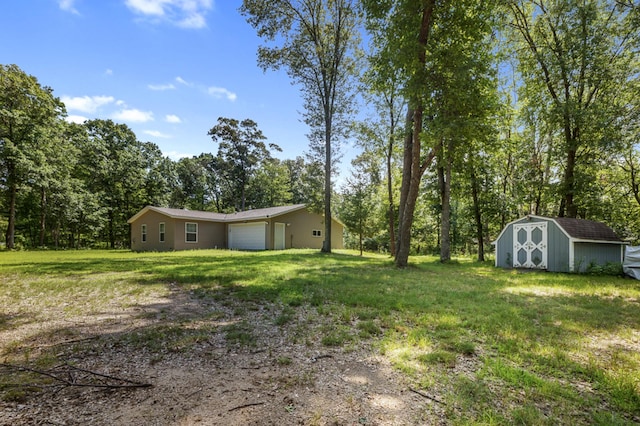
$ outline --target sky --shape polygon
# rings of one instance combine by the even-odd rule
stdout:
[[[141,141],[151,141],[158,145],[165,155],[175,160],[205,152],[217,153],[217,146],[207,134],[220,117],[254,120],[269,142],[281,146],[283,153],[272,153],[280,159],[295,158],[308,150],[307,127],[301,122],[302,100],[299,87],[292,85],[285,71],[264,71],[257,66],[257,49],[262,42],[238,10],[242,0],[8,0],[3,2],[0,15],[2,38],[0,42],[0,64],[15,64],[28,74],[35,76],[41,85],[51,87],[54,94],[65,103],[69,121],[81,122],[87,119],[109,119],[128,125]],[[346,146],[342,148],[347,158],[352,149]]]

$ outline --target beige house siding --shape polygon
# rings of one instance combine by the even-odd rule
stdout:
[[[321,249],[324,238],[324,216],[304,210],[297,211],[282,215],[271,219],[269,248],[273,249],[273,244],[275,233],[275,228],[274,223],[285,223],[285,248],[308,248]],[[335,220],[332,224],[332,248],[339,249],[344,248],[343,243],[343,226]],[[313,230],[321,230],[321,236],[313,236]]]
[[[283,223],[285,232],[284,249],[295,248],[308,248],[321,249],[324,238],[324,219],[322,215],[310,212],[305,207],[297,210],[271,217],[247,220],[222,221],[202,219],[188,219],[171,217],[152,209],[144,210],[130,220],[131,230],[131,248],[135,251],[164,251],[197,249],[228,248],[228,240],[229,226],[234,224],[249,223],[266,223],[266,249],[274,250],[276,242],[276,223]],[[332,249],[343,249],[343,225],[334,220],[332,226]],[[197,223],[197,242],[186,242],[186,223]],[[165,223],[165,241],[160,243],[160,223]],[[142,224],[147,226],[147,238],[145,243],[141,241]],[[313,230],[319,231],[320,236],[314,236]]]
[[[167,247],[172,245],[171,233],[173,232],[172,227],[171,220],[164,215],[150,211],[133,224],[131,230],[131,249],[137,251],[160,251],[171,250],[174,248]],[[165,243],[159,242],[159,223],[165,223]],[[142,225],[146,225],[147,231],[147,238],[146,242],[142,242]]]
[[[175,219],[167,218],[168,221],[173,221],[175,229],[174,239],[175,243],[173,250],[186,250],[199,249],[222,248],[226,247],[225,240],[225,226],[223,223],[186,219]],[[186,223],[197,223],[197,242],[186,242]]]

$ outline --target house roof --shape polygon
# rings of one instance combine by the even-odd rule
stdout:
[[[279,216],[291,212],[306,208],[305,204],[292,205],[259,209],[250,210],[228,214],[193,210],[169,208],[151,206],[147,206],[135,215],[130,218],[127,222],[132,223],[148,211],[155,211],[172,218],[210,221],[219,222],[232,222],[261,219]]]
[[[581,219],[561,217],[553,218],[559,226],[560,226],[573,238],[578,239],[604,241],[623,242],[609,226],[601,222]]]

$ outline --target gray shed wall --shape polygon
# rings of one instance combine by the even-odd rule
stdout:
[[[590,265],[591,264],[597,264],[603,266],[609,263],[621,263],[623,260],[623,246],[619,244],[593,243],[585,242],[576,242],[574,245],[574,270],[580,272],[585,272]]]
[[[502,234],[496,242],[496,263],[497,267],[513,268],[513,225],[521,223],[530,223],[547,222],[547,270],[555,272],[570,272],[570,239],[557,225],[554,221],[537,218],[528,219],[524,217],[508,225]],[[574,242],[574,272],[584,272],[590,264],[606,265],[608,263],[623,262],[623,245],[615,243]]]
[[[558,227],[553,221],[535,218],[535,219],[529,220],[525,217],[508,225],[496,243],[496,258],[498,267],[509,268],[513,267],[513,229],[513,225],[521,223],[532,223],[547,222],[547,243],[548,248],[547,257],[547,270],[561,272],[569,272],[569,239]]]

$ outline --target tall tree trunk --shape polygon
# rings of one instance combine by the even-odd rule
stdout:
[[[361,218],[359,220],[359,246],[360,256],[364,255],[363,254],[363,222]]]
[[[393,114],[392,116],[392,122],[386,161],[388,203],[389,225],[390,251],[391,256],[395,256],[396,250],[395,227],[393,192],[392,177],[392,164],[391,164],[393,148],[394,127],[393,120]]]
[[[477,260],[482,263],[485,259],[484,254],[484,234],[482,220],[481,209],[479,199],[479,189],[478,180],[475,171],[472,165],[471,172],[471,185],[473,205],[477,239],[478,239],[478,251]]]
[[[114,218],[114,212],[112,207],[110,210],[109,208],[109,215],[108,226],[110,249],[115,249],[115,239]]]
[[[15,249],[15,233],[16,211],[17,186],[11,178],[9,185],[9,214],[7,230],[6,235],[6,249]]]
[[[46,220],[46,212],[47,204],[46,191],[43,186],[41,189],[41,201],[40,199],[41,205],[40,221],[39,238],[39,246],[44,248],[45,242]]]
[[[442,208],[441,213],[441,236],[440,261],[444,263],[450,261],[451,257],[450,237],[451,231],[451,213],[450,200],[451,178],[451,167],[450,150],[444,151],[441,146],[441,151],[443,154],[443,161],[444,165],[438,167],[438,172],[441,196],[441,204]]]
[[[577,207],[574,202],[575,184],[576,151],[575,149],[571,148],[567,150],[567,154],[565,166],[564,183],[563,187],[564,189],[564,196],[560,206],[559,217],[565,217],[575,218],[577,215]]]
[[[420,180],[424,171],[433,158],[433,150],[421,165],[421,142],[420,135],[422,131],[422,124],[424,108],[423,104],[417,99],[411,102],[407,117],[407,121],[412,118],[413,122],[412,134],[405,137],[403,164],[403,177],[401,187],[401,196],[399,214],[397,252],[395,258],[396,267],[407,267],[410,250],[411,236],[411,230],[416,202],[418,197]],[[430,32],[435,4],[435,0],[428,0],[423,8],[418,40],[420,47],[417,60],[422,67],[426,67],[426,50]]]
[[[331,224],[332,220],[331,209],[331,163],[332,159],[331,152],[331,120],[329,116],[330,112],[331,111],[325,110],[325,175],[324,198],[324,218],[325,224],[324,228],[325,232],[325,237],[323,243],[322,249],[321,251],[325,253],[331,253],[332,246],[331,241]]]

